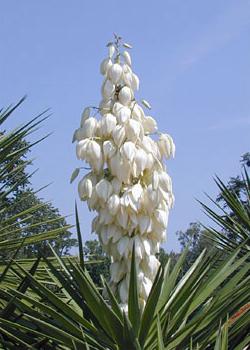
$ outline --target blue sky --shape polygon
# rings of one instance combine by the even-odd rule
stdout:
[[[53,114],[38,132],[38,136],[53,131],[53,135],[33,150],[31,156],[36,158],[34,165],[40,169],[33,179],[34,187],[38,188],[48,183],[53,182],[42,194],[45,199],[51,199],[65,216],[73,213],[74,201],[77,197],[76,184],[70,185],[69,180],[72,170],[80,165],[75,156],[75,148],[71,143],[72,133],[78,126],[82,109],[88,105],[99,105],[102,78],[99,72],[99,64],[106,54],[105,44],[112,39],[112,32],[118,33],[132,45],[133,70],[140,76],[141,86],[138,96],[151,102],[153,116],[158,121],[159,129],[172,135],[176,144],[176,158],[168,162],[168,169],[173,179],[176,204],[170,216],[167,242],[164,247],[169,250],[178,248],[175,231],[186,228],[190,222],[198,220],[208,222],[195,198],[205,200],[204,191],[213,196],[218,192],[212,178],[216,173],[224,180],[240,172],[239,159],[243,153],[249,151],[250,107],[250,0],[214,0],[204,1],[192,0],[130,1],[123,2],[111,1],[57,0],[31,1],[9,0],[0,2],[1,19],[0,24],[0,105],[5,106],[15,102],[26,93],[28,98],[23,106],[8,123],[8,128],[23,123],[49,106]],[[78,203],[84,236],[89,239],[91,216],[84,205]],[[74,222],[73,216],[69,221]]]

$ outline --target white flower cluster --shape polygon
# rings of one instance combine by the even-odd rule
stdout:
[[[134,244],[138,278],[138,283],[140,303],[143,308],[150,291],[153,281],[159,266],[159,262],[155,255],[159,250],[159,245],[165,238],[169,210],[173,204],[172,183],[164,164],[164,158],[174,156],[175,148],[172,138],[166,134],[159,134],[156,122],[151,116],[146,116],[143,109],[135,99],[135,93],[139,88],[139,80],[136,74],[132,71],[130,54],[126,50],[120,53],[119,40],[109,46],[109,57],[104,60],[101,65],[101,72],[104,77],[104,81],[101,89],[102,99],[98,108],[85,108],[82,117],[80,128],[76,130],[74,137],[77,142],[76,154],[78,158],[87,162],[92,169],[79,183],[78,189],[81,200],[86,200],[90,210],[95,210],[98,214],[92,222],[92,231],[97,233],[105,252],[111,256],[111,277],[110,286],[119,295],[122,307],[126,309],[128,298],[128,290],[132,250]],[[158,135],[158,141],[151,138],[151,134]],[[143,100],[144,106],[150,108],[149,104]],[[96,110],[100,115],[100,119],[96,118]]]

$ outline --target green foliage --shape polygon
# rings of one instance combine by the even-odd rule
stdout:
[[[107,280],[109,280],[110,274],[109,270],[110,264],[110,258],[104,253],[100,244],[99,241],[95,240],[89,240],[85,242],[85,245],[83,249],[85,257],[85,258],[89,263],[87,268],[90,275],[93,281],[97,286],[102,287],[102,285],[101,276],[102,276]]]
[[[156,278],[145,308],[142,313],[138,311],[138,296],[136,292],[136,269],[133,259],[129,295],[129,311],[128,315],[122,313],[114,296],[110,290],[111,297],[109,302],[104,299],[95,286],[86,269],[81,267],[77,261],[65,262],[55,255],[60,263],[61,269],[56,268],[49,260],[45,259],[45,263],[60,291],[60,295],[54,293],[34,276],[34,269],[38,268],[39,262],[34,266],[32,271],[28,272],[18,264],[12,265],[15,271],[26,280],[26,291],[12,289],[8,290],[0,288],[0,295],[5,301],[6,305],[1,312],[5,317],[0,316],[0,326],[3,342],[18,348],[33,348],[38,344],[46,344],[46,349],[86,349],[88,344],[89,349],[148,349],[190,349],[190,341],[194,349],[219,349],[220,344],[224,344],[228,334],[228,349],[232,350],[247,338],[248,326],[248,319],[245,312],[232,323],[227,320],[249,301],[249,266],[247,262],[250,252],[239,259],[239,249],[234,252],[223,262],[212,260],[204,251],[182,278],[178,278],[186,252],[180,257],[181,263],[178,269],[170,269],[170,264],[160,268]],[[12,310],[7,315],[5,310]]]
[[[70,248],[76,244],[76,240],[71,238],[71,233],[65,219],[60,215],[58,210],[49,203],[44,202],[33,189],[30,182],[30,176],[27,171],[27,166],[33,162],[27,158],[29,150],[40,140],[31,144],[26,141],[26,137],[35,131],[40,125],[46,117],[44,112],[27,124],[9,132],[3,131],[0,132],[0,230],[0,259],[7,259],[11,257],[11,245],[10,235],[12,238],[13,248],[17,248],[24,240],[25,244],[18,252],[18,257],[29,258],[37,256],[38,250],[42,251],[43,255],[47,255],[51,253],[42,242],[44,239],[50,239],[51,243],[59,255],[63,253],[68,253]],[[0,125],[4,123],[24,100],[23,99],[13,107],[10,107],[0,112]]]
[[[176,232],[179,241],[181,246],[182,251],[188,247],[187,256],[185,262],[184,271],[187,271],[188,269],[198,257],[204,249],[205,249],[212,254],[215,254],[217,249],[216,248],[211,240],[207,238],[207,232],[201,224],[197,222],[192,222],[194,223],[190,223],[188,228],[185,232],[181,230]]]
[[[228,253],[240,246],[242,252],[248,252],[250,249],[250,181],[246,169],[245,172],[242,176],[242,190],[244,190],[245,196],[244,203],[242,200],[233,190],[228,187],[218,178],[216,179],[216,183],[220,190],[225,206],[221,205],[214,201],[210,198],[219,210],[219,213],[213,210],[206,205],[201,203],[208,216],[216,223],[218,228],[207,228],[208,233],[207,236],[218,248],[222,249],[224,253]]]

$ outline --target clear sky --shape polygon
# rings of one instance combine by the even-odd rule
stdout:
[[[37,135],[53,131],[53,135],[33,150],[31,156],[36,158],[34,165],[40,171],[33,177],[33,183],[36,188],[51,182],[51,186],[43,191],[43,198],[52,200],[64,215],[73,214],[74,201],[77,197],[76,184],[70,185],[69,180],[72,170],[79,165],[75,155],[75,147],[71,143],[73,131],[78,127],[82,110],[86,105],[99,105],[102,78],[99,72],[99,65],[107,51],[105,45],[111,38],[114,31],[134,46],[132,51],[133,69],[140,76],[141,86],[138,97],[147,99],[152,105],[152,116],[158,121],[159,129],[172,135],[176,144],[176,158],[168,162],[168,169],[173,179],[176,204],[170,215],[168,241],[164,246],[169,250],[179,248],[174,231],[187,228],[189,223],[196,220],[208,222],[195,198],[205,200],[204,191],[213,196],[218,192],[212,178],[216,173],[224,180],[240,172],[239,159],[243,153],[249,151],[250,121],[250,0],[216,0],[202,1],[198,0],[124,1],[45,0],[41,1],[27,0],[1,0],[0,5],[0,106],[8,106],[27,93],[28,99],[7,126],[15,126],[26,121],[49,106],[53,114]],[[84,236],[90,239],[90,226],[91,216],[81,202],[79,208]],[[69,221],[74,222],[73,216]]]

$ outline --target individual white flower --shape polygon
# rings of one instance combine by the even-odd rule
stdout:
[[[120,108],[116,115],[119,123],[122,124],[126,123],[130,118],[131,116],[131,112],[130,108],[129,108],[125,106],[121,107],[123,108]]]
[[[113,130],[112,132],[112,136],[115,143],[119,148],[124,141],[126,137],[126,134],[125,127],[121,125],[117,125]]]
[[[76,149],[76,154],[78,159],[85,160],[86,156],[86,153],[87,147],[89,143],[89,139],[82,139],[84,140],[80,140],[77,144]]]
[[[102,75],[106,75],[107,74],[109,70],[112,65],[112,60],[109,58],[107,58],[103,60],[100,67],[100,71]]]
[[[83,124],[88,117],[89,119],[90,113],[90,109],[91,108],[87,107],[83,110],[81,118],[81,122],[80,126],[82,127]]]
[[[121,66],[119,65],[121,64],[116,63],[114,64],[109,68],[108,72],[108,76],[111,81],[113,84],[117,84],[121,77],[123,70]]]
[[[139,216],[138,214],[138,220],[140,232],[142,235],[146,232],[147,232],[150,225],[150,221],[151,221],[150,217],[147,215],[140,214]]]
[[[126,281],[124,278],[121,283],[119,285],[119,294],[122,304],[127,304],[128,300],[128,288],[126,282]],[[125,310],[128,308],[124,307]]]
[[[129,253],[130,238],[126,236],[125,236],[121,238],[118,243],[117,246],[118,251],[121,257],[127,257]]]
[[[87,201],[88,207],[90,211],[92,210],[96,210],[98,209],[97,205],[98,201],[98,196],[97,196],[95,188],[94,189],[93,187],[91,196]]]
[[[104,141],[103,145],[103,149],[104,159],[106,161],[111,158],[113,157],[117,150],[116,146],[114,144],[111,140],[106,140],[108,141]]]
[[[121,282],[119,281],[123,278],[127,271],[125,262],[123,261],[118,261],[120,262],[115,262],[111,263],[110,267],[111,281],[115,282],[116,283]]]
[[[90,117],[83,122],[81,130],[83,131],[83,136],[87,138],[95,136],[96,131],[97,127],[97,123],[98,123],[96,119],[92,117]]]
[[[91,180],[88,178],[85,177],[79,182],[78,187],[78,191],[80,199],[83,200],[89,199],[91,197],[92,193],[93,186]]]
[[[100,113],[102,116],[110,112],[111,112],[112,107],[113,105],[113,101],[110,99],[105,99],[101,100],[101,101],[99,105],[99,109]]]
[[[120,206],[120,197],[116,194],[112,194],[108,200],[107,204],[108,208],[109,211],[112,216],[116,215]]]
[[[133,168],[133,176],[137,177],[146,169],[148,160],[148,156],[146,152],[142,149],[140,148],[136,150],[136,153],[134,157]]]
[[[136,150],[136,147],[134,143],[130,141],[126,141],[122,146],[120,151],[123,158],[127,159],[127,160],[132,162],[134,158]]]
[[[112,187],[109,181],[102,179],[97,183],[95,187],[97,195],[97,196],[105,202],[106,202],[108,198],[109,198],[112,193]]]
[[[114,44],[110,44],[109,46],[108,44],[109,54],[109,58],[112,58],[115,52],[115,48]]]
[[[144,112],[141,106],[136,103],[133,103],[132,110],[132,115],[137,121],[141,122],[144,117],[145,117]]]
[[[106,137],[109,136],[114,129],[117,123],[116,117],[110,113],[108,113],[103,116],[100,122],[100,124],[101,134]]]
[[[76,141],[80,141],[84,139],[85,137],[85,133],[83,128],[80,128],[76,129],[73,135],[72,143]]]
[[[133,198],[135,202],[138,202],[141,197],[143,192],[143,188],[142,188],[141,184],[137,183],[138,184],[133,185],[131,189],[132,198]]]
[[[157,190],[159,185],[159,173],[155,170],[154,169],[152,176],[152,186],[153,190]]]
[[[117,177],[114,177],[111,181],[111,186],[112,184],[113,191],[115,194],[119,194],[121,190],[122,186],[122,182],[120,181],[119,180]]]
[[[131,101],[133,97],[133,94],[130,88],[126,86],[124,86],[119,92],[118,97],[120,102],[124,105],[128,105]]]
[[[143,258],[142,264],[142,268],[146,275],[149,279],[154,280],[154,279],[159,268],[160,264],[159,260],[153,255],[149,255],[149,256],[144,259]]]
[[[88,145],[87,152],[86,161],[92,166],[95,171],[99,172],[101,169],[103,165],[103,159],[100,145],[95,141],[94,140],[90,140]]]
[[[143,281],[141,285],[141,291],[140,296],[143,298],[141,299],[147,300],[148,297],[152,287],[152,282],[149,278],[145,277],[144,276]]]
[[[150,117],[151,116],[147,116],[143,119],[142,123],[143,121],[143,127],[146,134],[148,134],[156,132],[157,128],[157,124],[154,118]]]
[[[167,216],[165,211],[161,210],[158,209],[154,211],[154,215],[158,223],[164,228],[168,227],[167,226]]]
[[[103,84],[102,89],[102,94],[103,98],[108,99],[110,99],[113,95],[115,91],[115,85],[108,79],[106,79]]]
[[[122,206],[121,205],[117,213],[116,219],[118,224],[124,229],[126,229],[128,224],[128,218],[129,220],[128,213],[124,207]]]
[[[171,136],[167,134],[161,134],[158,142],[160,150],[163,156],[165,156],[167,159],[171,157],[171,156],[174,157],[175,155],[175,146],[173,140]]]
[[[134,73],[132,75],[132,81],[131,88],[135,91],[139,90],[139,80],[138,76]]]
[[[132,119],[130,119],[126,125],[126,133],[127,139],[133,142],[136,142],[139,137],[141,131],[141,127],[140,123]]]

